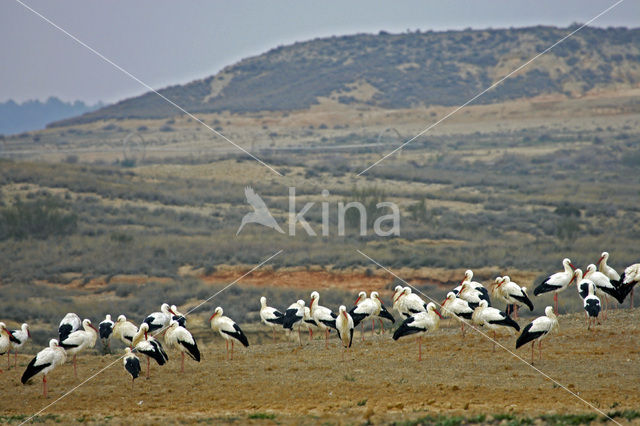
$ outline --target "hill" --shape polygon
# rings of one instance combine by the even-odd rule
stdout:
[[[183,85],[168,87],[159,91],[192,113],[283,111],[304,109],[318,103],[321,98],[331,98],[343,104],[363,104],[385,108],[407,108],[419,106],[460,104],[572,31],[576,27],[562,28],[538,26],[518,29],[499,29],[429,32],[362,34],[318,39],[275,48],[261,55],[245,59],[215,75]],[[612,28],[607,29],[585,28],[522,71],[479,99],[478,103],[493,103],[548,94],[562,94],[569,97],[581,95],[594,89],[632,87],[640,83],[640,29]],[[54,125],[71,125],[107,119],[144,118],[166,118],[176,115],[176,110],[155,94],[150,92],[72,119],[65,120]]]
[[[99,103],[95,105],[88,105],[81,101],[69,102],[64,102],[55,97],[50,97],[44,102],[37,100],[29,100],[19,104],[12,100],[0,103],[0,134],[12,134],[27,131],[35,130],[44,128],[48,123],[79,115],[94,110],[103,106],[103,104]]]

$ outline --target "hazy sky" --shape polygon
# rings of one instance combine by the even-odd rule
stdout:
[[[403,32],[409,29],[431,30],[517,27],[541,24],[563,26],[576,22],[585,22],[615,2],[611,0],[574,0],[424,1],[261,1],[241,1],[110,0],[106,1],[70,0],[62,2],[46,0],[20,0],[50,19],[154,88],[159,88],[208,76],[245,57],[256,55],[276,46],[320,37],[358,33]],[[64,100],[104,101],[110,102],[146,92],[145,88],[120,72],[13,0],[1,0],[0,12],[0,102],[12,98],[18,101],[56,96]],[[640,1],[627,0],[595,22],[594,26],[640,26]]]

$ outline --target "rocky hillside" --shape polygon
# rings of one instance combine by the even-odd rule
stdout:
[[[478,30],[392,34],[381,32],[376,35],[364,34],[318,39],[275,48],[259,56],[248,58],[226,68],[216,75],[184,85],[165,88],[160,92],[191,112],[236,112],[281,111],[305,109],[325,98],[346,104],[364,104],[388,108],[402,108],[424,105],[459,105],[576,28],[538,27],[520,29]],[[607,29],[585,28],[519,73],[479,99],[479,103],[492,103],[519,98],[550,94],[577,96],[593,89],[636,87],[640,81],[640,29],[612,28]],[[176,115],[176,110],[153,93],[148,93],[53,125],[77,124],[103,119],[162,118]]]

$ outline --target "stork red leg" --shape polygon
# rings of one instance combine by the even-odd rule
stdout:
[[[46,375],[43,375],[43,394],[44,398],[47,398],[47,384]]]
[[[229,342],[230,341],[226,340],[226,359],[229,360]]]
[[[313,336],[313,332],[311,328],[309,328],[309,341],[312,341]]]
[[[10,367],[10,354],[11,350],[9,349],[7,353],[7,368],[9,371]]]
[[[539,340],[539,360],[542,360],[541,343],[543,341]]]
[[[384,335],[385,330],[382,319],[379,318],[380,327],[382,335],[383,333]]]
[[[534,353],[535,341],[532,341],[531,359],[531,363],[533,366],[534,357]]]
[[[231,344],[231,360],[233,360],[233,354],[234,346],[234,342],[232,339]]]
[[[364,324],[365,323],[361,322],[361,338],[363,342],[364,340]]]
[[[558,296],[557,292],[555,293],[554,294],[554,298],[555,310],[555,314],[558,315]]]

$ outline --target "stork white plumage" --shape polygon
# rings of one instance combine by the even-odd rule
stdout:
[[[132,379],[131,386],[133,390],[134,380],[138,378],[141,371],[141,367],[139,358],[133,353],[129,347],[125,347],[125,355],[123,359],[123,364],[125,371],[131,375]]]
[[[355,302],[355,306],[351,308],[348,312],[352,319],[354,324],[354,329],[361,323],[361,336],[363,342],[364,340],[364,321],[368,318],[372,318],[372,337],[375,331],[375,317],[379,312],[379,306],[372,299],[367,297],[365,291],[360,291],[358,297]]]
[[[436,310],[436,305],[431,302],[427,304],[426,311],[416,313],[404,320],[398,329],[394,332],[393,339],[397,340],[403,337],[410,336],[416,336],[417,338],[419,349],[419,356],[418,361],[422,361],[421,354],[421,342],[422,336],[435,331],[439,328],[440,319],[442,318],[441,314]]]
[[[474,310],[469,305],[467,301],[461,298],[457,298],[455,292],[448,292],[445,299],[441,305],[441,315],[444,317],[454,316],[461,324],[461,332],[463,338],[464,336],[464,330],[465,320],[471,320]]]
[[[59,322],[58,333],[59,337],[58,342],[62,342],[73,332],[79,330],[82,326],[82,321],[78,315],[74,313],[67,313],[60,323]]]
[[[403,295],[403,287],[399,285],[397,285],[394,290],[394,292],[392,296],[392,309],[396,310],[400,315],[404,317],[401,310],[401,305],[399,301]]]
[[[336,316],[330,309],[319,304],[319,293],[315,291],[310,294],[311,299],[309,304],[311,315],[321,330],[324,330],[325,338],[325,348],[328,348],[328,338],[331,328],[336,329]]]
[[[544,293],[550,292],[554,292],[554,296],[555,314],[558,315],[558,293],[564,291],[575,279],[574,270],[575,268],[569,259],[565,258],[562,262],[564,270],[561,272],[555,273],[548,277],[539,285],[534,290],[534,295],[537,296]]]
[[[608,277],[610,281],[615,282],[620,281],[620,276],[618,272],[612,267],[608,265],[609,253],[605,251],[603,251],[597,263],[598,267],[598,270],[604,274]]]
[[[472,289],[480,293],[480,298],[487,301],[490,307],[491,305],[491,301],[490,297],[489,292],[481,283],[473,280],[474,275],[472,270],[469,269],[465,271],[463,280],[460,282],[460,286],[466,284]]]
[[[354,323],[350,315],[348,314],[344,305],[339,306],[339,312],[336,321],[336,328],[339,338],[343,344],[342,359],[344,362],[344,354],[346,350],[350,349],[353,341]]]
[[[10,352],[12,342],[18,342],[7,328],[5,323],[0,322],[0,356]],[[2,371],[0,368],[0,374]]]
[[[186,328],[186,315],[182,314],[178,309],[176,305],[171,305],[170,310],[172,314],[172,319],[177,321],[180,326]]]
[[[129,345],[133,347],[132,343],[134,337],[138,331],[138,327],[136,327],[132,322],[128,321],[125,315],[119,315],[112,329],[112,333],[114,337],[120,339],[125,345]]]
[[[13,350],[14,354],[14,367],[17,367],[17,357],[18,349],[22,347],[27,341],[31,336],[28,324],[23,322],[20,329],[15,330],[11,330],[10,333],[13,337],[13,339],[9,339],[10,341],[10,350]],[[10,362],[10,351],[7,352],[8,360],[8,367]]]
[[[624,299],[622,299],[620,293],[610,280],[607,275],[597,270],[596,264],[589,264],[586,269],[583,277],[590,280],[594,283],[596,296],[600,297],[604,297],[605,303],[605,308],[603,312],[603,319],[606,320],[608,307],[608,299],[607,294],[613,297],[620,303],[622,303]]]
[[[417,294],[413,293],[411,288],[407,286],[403,288],[400,298],[398,301],[399,305],[399,309],[402,315],[406,318],[410,317],[414,314],[421,312],[426,312],[426,302],[421,298]]]
[[[66,360],[66,353],[64,349],[60,347],[56,339],[51,339],[48,347],[42,350],[30,361],[21,378],[21,382],[23,385],[27,383],[27,381],[38,374],[43,374],[43,396],[47,398],[47,374],[51,372],[56,367],[63,364]]]
[[[136,352],[140,353],[146,356],[147,360],[147,371],[146,376],[148,380],[150,377],[150,358],[153,358],[160,366],[165,365],[169,358],[161,344],[157,339],[149,335],[149,324],[144,322],[143,321],[132,340],[132,345]]]
[[[298,301],[290,305],[287,309],[284,314],[283,323],[283,327],[289,334],[297,324],[298,330],[299,343],[302,347],[300,332],[300,326],[304,318],[304,312],[305,302],[302,300],[298,300]]]
[[[519,325],[505,313],[495,308],[488,306],[488,302],[485,300],[481,300],[475,310],[472,319],[475,324],[481,325],[493,331],[493,350],[495,350],[496,334],[498,331],[512,334],[516,331],[520,331]]]
[[[237,324],[230,318],[223,315],[223,310],[221,307],[217,307],[212,315],[209,319],[211,327],[214,331],[218,331],[221,336],[226,340],[227,360],[233,359],[233,354],[234,342],[237,341],[247,348],[249,344],[246,336]],[[231,341],[231,356],[229,359],[229,341]]]
[[[99,323],[98,329],[99,331],[99,335],[102,340],[103,344],[107,347],[109,347],[109,338],[112,334],[114,323],[111,318],[111,314],[106,314],[105,319]]]
[[[284,314],[272,307],[267,306],[266,297],[262,296],[260,300],[261,305],[260,314],[261,321],[272,329],[273,340],[275,344],[275,334],[276,328],[282,326],[284,318]]]
[[[640,282],[640,263],[636,263],[627,267],[623,272],[623,274],[620,279],[618,288],[624,300],[630,293],[630,308],[633,308],[633,290],[635,285]]]
[[[184,372],[184,363],[185,353],[189,355],[192,359],[200,363],[200,352],[195,339],[187,329],[179,325],[178,320],[171,320],[171,321],[164,337],[165,343],[168,347],[177,348],[181,353],[181,372]]]
[[[557,316],[554,314],[552,305],[545,308],[545,316],[542,316],[535,319],[525,327],[516,342],[516,349],[530,342],[531,342],[531,364],[533,364],[534,358],[534,350],[535,342],[538,341],[539,349],[539,359],[542,359],[541,343],[543,338],[549,334],[558,330],[558,323]]]
[[[533,312],[534,306],[528,296],[526,287],[521,287],[516,283],[512,281],[509,276],[503,276],[498,284],[496,288],[499,294],[501,295],[508,305],[513,305],[515,308],[514,313],[515,319],[518,319],[518,306],[526,305]]]
[[[387,310],[377,291],[372,291],[370,297],[377,305],[379,309],[378,310],[377,319],[378,317],[380,323],[381,333],[384,333],[385,331],[382,319],[386,319],[390,320],[394,325],[395,319],[391,313]]]
[[[457,297],[466,301],[472,309],[475,309],[483,300],[487,302],[487,305],[489,305],[489,301],[485,297],[482,292],[479,291],[474,288],[468,283],[463,283],[458,293]]]
[[[77,377],[77,369],[76,358],[77,354],[87,348],[94,348],[98,333],[98,332],[89,319],[84,319],[82,323],[83,330],[77,330],[68,335],[68,336],[64,341],[60,342],[60,346],[66,351],[68,355],[73,355],[74,376]]]
[[[168,303],[162,303],[160,312],[155,312],[149,315],[145,318],[143,322],[148,324],[149,328],[148,332],[154,332],[161,329],[166,328],[174,315]]]

